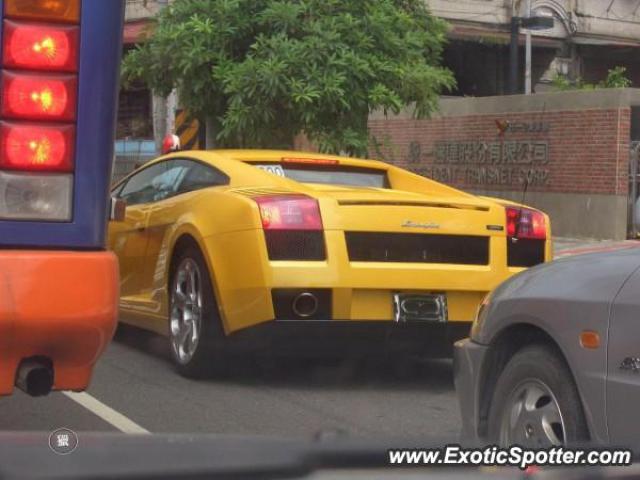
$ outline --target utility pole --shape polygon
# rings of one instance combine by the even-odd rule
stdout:
[[[511,38],[510,45],[510,59],[509,78],[508,93],[513,95],[518,93],[518,85],[519,57],[518,52],[520,28],[525,28],[529,30],[527,34],[525,80],[525,93],[531,94],[531,30],[545,30],[552,29],[554,25],[554,19],[550,16],[531,16],[530,4],[530,0],[527,0],[528,13],[528,17],[519,17],[513,12],[510,23],[510,34]]]
[[[156,151],[161,152],[162,150],[162,144],[167,133],[171,133],[170,126],[168,119],[173,112],[169,112],[167,98],[152,93],[152,121],[154,138],[156,146]],[[158,0],[154,3],[158,10],[160,10],[166,6],[167,2],[162,0]],[[146,0],[143,4],[143,8],[149,8],[150,6]],[[147,15],[151,17],[151,12]]]
[[[529,28],[526,32],[525,63],[525,94],[530,95],[532,91],[532,37],[531,31]],[[526,5],[526,18],[531,18],[531,0],[527,0]]]
[[[510,54],[509,75],[508,94],[513,95],[518,93],[518,71],[519,57],[518,53],[519,44],[518,46],[519,28],[519,18],[515,16],[512,16],[510,25],[511,29],[510,38]]]

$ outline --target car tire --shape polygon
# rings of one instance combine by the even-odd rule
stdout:
[[[191,378],[199,378],[223,373],[226,369],[226,356],[224,350],[225,336],[208,268],[201,251],[195,246],[189,246],[178,251],[174,258],[171,278],[169,282],[169,336],[171,353],[177,370],[181,375]]]
[[[515,444],[527,447],[538,448],[554,445],[574,445],[588,441],[588,429],[579,395],[570,370],[565,361],[554,348],[546,345],[530,345],[517,352],[509,361],[498,379],[489,410],[488,431],[489,440],[505,447]]]

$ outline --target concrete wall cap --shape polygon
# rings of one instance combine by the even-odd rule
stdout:
[[[477,97],[441,97],[439,112],[433,114],[432,118],[495,114],[536,112],[547,111],[564,111],[594,109],[616,109],[634,106],[640,106],[640,89],[634,88],[623,88],[619,89],[574,90],[558,92],[540,93],[532,95],[520,95]],[[396,118],[401,119],[412,118],[413,109],[409,107],[397,116],[391,115],[386,116],[380,111],[371,113],[371,120],[379,120]]]

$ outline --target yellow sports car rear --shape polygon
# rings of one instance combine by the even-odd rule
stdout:
[[[224,150],[178,152],[154,160],[115,185],[111,194],[127,202],[125,221],[110,223],[110,246],[119,258],[121,273],[120,320],[168,335],[179,372],[193,376],[213,368],[224,368],[229,355],[263,351],[272,353],[352,355],[367,351],[396,354],[448,355],[453,341],[467,335],[471,320],[484,296],[507,277],[525,268],[552,259],[549,218],[537,210],[494,199],[474,196],[381,162],[290,151]]]

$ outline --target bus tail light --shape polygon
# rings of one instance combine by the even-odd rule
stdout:
[[[79,28],[75,26],[27,24],[4,20],[4,27],[3,63],[5,67],[35,70],[43,70],[72,72],[77,70],[79,35]]]
[[[0,0],[3,7],[0,123],[0,219],[71,222],[74,191],[76,128],[80,35],[80,0]]]
[[[0,126],[0,140],[2,147],[0,151],[0,169],[31,171],[67,172],[73,171],[73,147],[75,127],[71,125],[61,125],[27,124],[3,122]]]
[[[70,75],[54,76],[37,76],[13,73],[5,71],[2,76],[2,86],[3,98],[1,114],[4,118],[23,118],[33,120],[47,120],[70,121],[74,120],[76,111],[76,102],[77,82],[75,76]]]
[[[72,217],[72,201],[73,175],[18,173],[0,172],[0,218],[7,219],[56,221],[70,221]]]
[[[31,20],[46,21],[79,22],[80,14],[80,0],[4,0],[5,14],[8,17]]]

